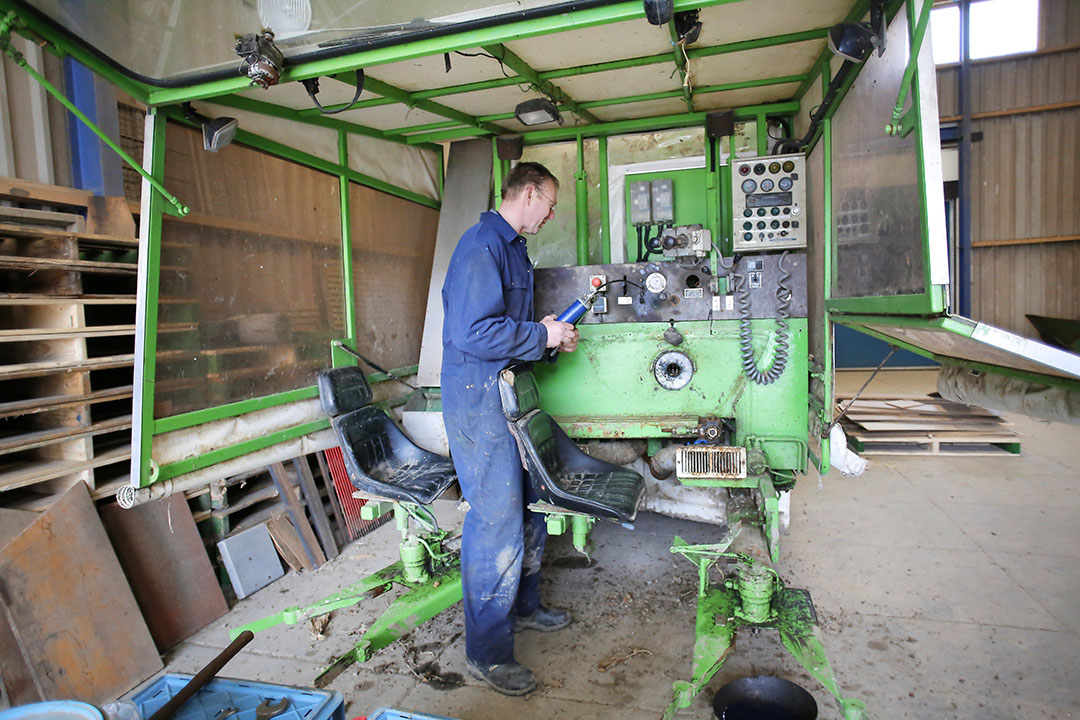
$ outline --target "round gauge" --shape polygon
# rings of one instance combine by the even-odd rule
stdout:
[[[742,191],[747,194],[752,193],[757,189],[757,183],[752,179],[745,179],[741,185]]]
[[[664,291],[666,287],[666,278],[661,272],[653,272],[646,277],[645,282],[645,286],[648,291],[652,293],[658,294]]]
[[[789,173],[793,171],[795,167],[794,161],[788,160],[783,163],[782,167],[783,171]]]
[[[791,189],[793,185],[793,180],[789,177],[784,177],[779,180],[778,186],[781,191],[787,191]]]
[[[758,175],[764,174],[766,168],[764,164],[759,163],[754,166],[754,173]]]
[[[780,172],[781,166],[780,162],[772,162],[769,166],[769,172],[776,173]]]
[[[739,168],[740,175],[749,175],[752,169],[750,165],[741,165]]]
[[[772,190],[774,186],[773,180],[766,178],[761,181],[760,187],[763,192],[768,192]]]

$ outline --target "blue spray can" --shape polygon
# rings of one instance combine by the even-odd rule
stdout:
[[[557,316],[557,321],[566,322],[575,325],[593,306],[598,296],[599,290],[599,286],[595,286],[585,293],[579,298],[574,300],[564,311]],[[549,348],[545,351],[544,358],[552,363],[558,354],[558,348]]]

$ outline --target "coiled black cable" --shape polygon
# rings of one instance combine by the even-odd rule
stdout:
[[[776,295],[779,302],[777,313],[777,328],[775,332],[775,341],[776,349],[770,367],[766,370],[759,369],[752,345],[750,296],[747,278],[733,272],[730,274],[735,284],[735,296],[739,314],[740,324],[739,341],[743,368],[748,378],[756,384],[767,385],[777,380],[783,373],[787,363],[789,347],[789,308],[792,297],[791,291],[787,284],[792,274],[785,264],[788,254],[786,250],[781,256],[778,265],[780,276],[777,286]]]

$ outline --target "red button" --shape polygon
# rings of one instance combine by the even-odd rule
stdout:
[[[602,284],[602,280],[598,277],[593,277],[592,282],[593,287],[599,288]]]

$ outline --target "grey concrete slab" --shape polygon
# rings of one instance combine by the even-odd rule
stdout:
[[[943,506],[943,512],[984,550],[1001,553],[1012,551],[1019,547],[1035,553],[1061,556],[1076,559],[1080,558],[1080,526],[1075,508],[1061,507],[1047,501],[1047,505],[994,505],[977,503]]]
[[[1009,552],[990,552],[991,558],[1048,613],[1080,639],[1080,577],[1078,573],[1075,559],[1058,555]]]
[[[827,546],[790,546],[781,573],[788,581],[811,590],[817,605],[826,611],[849,612],[898,618],[919,618],[946,621],[972,622],[1050,630],[1064,630],[1063,626],[1032,599],[1004,570],[982,551],[932,550],[899,547],[889,550],[864,545],[831,543]]]
[[[828,518],[823,517],[820,511],[801,502],[802,495],[797,491],[793,501],[791,530],[781,541],[781,546],[799,542],[859,544],[871,547],[941,549],[976,551],[980,547],[959,528],[954,525],[943,511],[928,501],[915,496],[911,501],[888,501],[830,500],[828,507]]]

